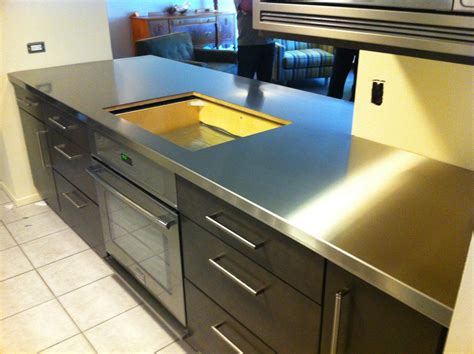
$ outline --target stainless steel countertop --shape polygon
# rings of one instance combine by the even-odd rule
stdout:
[[[20,72],[8,75],[12,82],[34,90],[45,98],[59,101],[58,105],[74,111],[78,119],[88,122],[91,127],[107,131],[150,158],[283,233],[357,276],[448,328],[460,282],[472,232],[473,172],[394,148],[351,136],[352,107],[350,103],[271,84],[251,80],[155,57],[140,57]],[[114,116],[102,108],[188,92],[197,92],[292,121],[290,125],[195,152],[188,151]]]

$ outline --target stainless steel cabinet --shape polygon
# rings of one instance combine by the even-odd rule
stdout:
[[[323,315],[321,354],[331,353],[332,354],[341,353],[355,354],[375,353],[406,354],[441,353],[445,342],[446,329],[438,324],[400,302],[328,261],[327,267]]]
[[[20,114],[24,135],[34,183],[40,195],[55,212],[59,211],[59,205],[51,163],[48,150],[48,138],[49,130],[47,126],[37,119],[22,109],[20,109]]]

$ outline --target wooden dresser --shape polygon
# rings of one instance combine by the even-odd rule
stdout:
[[[208,47],[215,48],[236,49],[236,13],[214,12],[197,13],[191,12],[183,15],[170,15],[166,13],[149,16],[131,16],[131,20],[133,39],[135,41],[145,38],[152,37],[177,32],[190,32],[194,46],[198,48]]]

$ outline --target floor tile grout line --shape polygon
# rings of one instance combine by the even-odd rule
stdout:
[[[84,253],[88,251],[94,251],[92,248],[88,247],[88,248],[79,252],[65,257],[54,261],[54,262],[49,263],[36,268],[36,269],[40,269],[45,267],[53,265],[53,264],[58,262],[63,261],[68,258],[71,257],[76,256],[80,254]]]
[[[178,338],[177,339],[170,343],[162,347],[154,352],[154,354],[157,354],[162,350],[181,340],[182,339]]]
[[[54,294],[58,299],[75,291],[91,285],[95,283],[96,282],[103,280],[108,277],[112,277],[114,274],[109,274],[102,277],[95,279],[97,280],[92,281],[73,289],[59,295]]]
[[[40,303],[34,305],[30,307],[17,312],[0,319],[0,323],[1,322],[15,316],[32,309],[45,304],[53,300],[56,300],[55,296],[51,292],[52,297]],[[32,271],[34,271],[33,269]]]
[[[138,303],[132,307],[124,311],[109,318],[108,319],[96,324],[93,326],[82,331],[81,329],[81,331],[86,337],[86,332],[90,331],[90,330],[99,326],[107,322],[132,310],[143,305],[143,302],[140,302]]]
[[[20,221],[25,219],[40,215],[41,215],[48,212],[54,212],[46,203],[46,208],[49,210],[38,211],[40,212],[24,217],[26,216],[21,217],[18,219],[17,219],[7,222],[3,219],[0,220],[3,221],[5,225]],[[13,209],[17,209],[29,206],[39,202],[34,202],[29,204],[28,204],[20,206],[20,207],[15,206]],[[1,204],[0,207],[2,207],[9,203],[4,203],[6,204]]]
[[[55,346],[73,338],[79,335],[80,335],[85,338],[87,342],[91,345],[92,350],[96,353],[98,353],[98,352],[92,345],[86,337],[82,331],[79,333],[75,334],[56,343],[52,345],[37,351],[37,354],[38,354],[47,350]]]
[[[63,260],[70,257],[78,254],[90,249],[89,245],[88,248],[63,257],[56,260],[52,262],[40,265],[41,266],[36,266],[31,262],[33,265],[34,269],[38,269],[43,267],[54,263],[57,261]],[[23,252],[23,249],[20,244],[20,248],[22,249]],[[28,257],[26,254],[26,253],[24,254]]]
[[[66,227],[62,229],[54,231],[42,236],[29,240],[25,242],[19,243],[18,241],[16,242],[20,245],[23,245],[37,240],[41,239],[45,237],[50,236],[57,233],[62,232],[69,229],[70,230],[75,231],[67,225],[66,226]],[[10,230],[9,231],[10,233],[15,240],[16,240],[15,236],[12,234]]]
[[[78,331],[79,332],[75,334],[82,333],[81,329],[79,327],[72,317],[59,300],[52,290],[38,271],[36,267],[32,264],[34,268],[34,270],[54,297],[54,299],[59,305],[70,319]],[[26,254],[22,248],[23,247],[19,247],[19,248],[26,258],[30,261]],[[87,340],[94,350],[96,350],[95,348],[89,340]]]
[[[35,267],[35,270],[39,276],[51,292],[55,297],[55,299],[72,322],[76,327],[79,332],[74,335],[76,335],[83,332],[71,315],[67,310],[63,304],[61,302],[58,297],[54,295],[54,293],[45,280],[41,275]],[[84,334],[84,338],[85,336],[87,342],[89,343],[96,353],[98,353],[96,349],[86,336]],[[61,342],[58,342],[53,345],[59,344]]]

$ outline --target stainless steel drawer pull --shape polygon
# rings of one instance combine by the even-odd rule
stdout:
[[[48,167],[45,162],[45,159],[43,151],[43,147],[41,141],[41,135],[47,134],[49,132],[47,131],[37,131],[36,133],[37,141],[39,149],[39,153],[41,162],[42,168],[45,169]]]
[[[23,97],[23,98],[18,97],[17,100],[18,102],[22,103],[28,107],[33,106],[33,107],[37,107],[39,104],[39,102],[34,101],[27,97]]]
[[[85,207],[90,203],[84,201],[81,203],[76,202],[70,195],[75,193],[75,191],[71,191],[73,192],[63,192],[62,194],[75,208],[80,209]]]
[[[213,216],[206,216],[205,219],[210,223],[216,227],[223,231],[232,237],[239,241],[246,246],[251,249],[254,250],[260,247],[264,244],[263,242],[256,244],[248,240],[220,223],[214,219],[215,215]]]
[[[243,354],[243,351],[239,349],[237,345],[236,345],[219,330],[218,328],[225,324],[225,322],[223,322],[214,326],[211,326],[211,329],[226,343],[234,350],[235,350],[236,353]]]
[[[335,354],[337,353],[337,349],[339,333],[340,320],[342,303],[343,297],[350,291],[346,290],[341,290],[335,294],[334,316],[333,320],[332,333],[330,350],[330,354]]]
[[[58,121],[60,118],[59,116],[55,116],[53,117],[49,117],[48,120],[49,121],[62,130],[67,130],[70,128],[66,126],[65,126],[58,122]]]
[[[65,144],[62,144],[54,146],[54,149],[57,151],[68,160],[70,161],[71,160],[78,159],[82,157],[82,154],[74,155],[72,156],[66,153],[63,149],[64,149],[66,145]]]
[[[245,290],[254,296],[256,296],[264,292],[265,288],[265,287],[256,290],[250,286],[233,274],[223,267],[216,262],[224,256],[220,256],[213,259],[209,259],[210,264],[213,266],[223,274],[227,277],[233,281]]]

